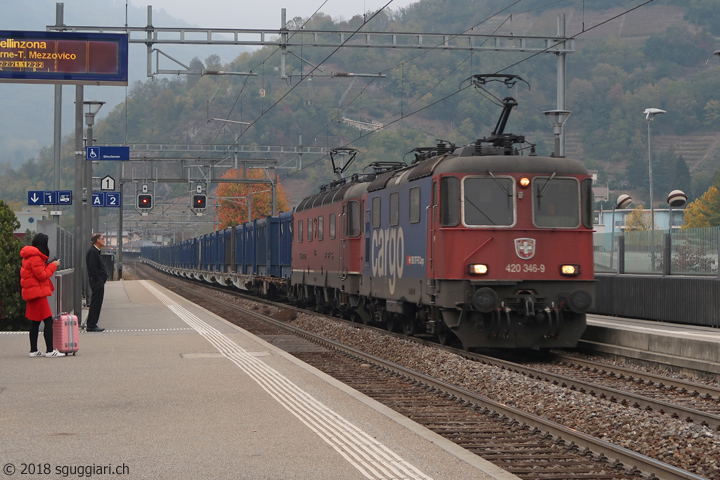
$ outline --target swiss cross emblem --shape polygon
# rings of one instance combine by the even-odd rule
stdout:
[[[518,257],[524,260],[529,260],[534,256],[535,252],[535,245],[536,241],[532,238],[516,238],[515,241],[515,250]]]

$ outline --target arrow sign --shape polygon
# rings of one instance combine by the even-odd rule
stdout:
[[[115,190],[115,181],[109,174],[101,179],[101,190]]]
[[[42,205],[45,191],[28,191],[28,205]]]

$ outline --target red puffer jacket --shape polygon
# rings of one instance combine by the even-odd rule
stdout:
[[[34,246],[26,246],[21,249],[20,254],[23,260],[20,273],[22,293],[22,298],[26,301],[37,298],[51,296],[54,289],[51,279],[57,268],[54,263],[46,264],[48,257],[42,253]]]

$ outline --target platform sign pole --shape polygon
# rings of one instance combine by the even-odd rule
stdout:
[[[62,85],[57,83],[54,87],[54,135],[53,148],[54,170],[53,188],[57,191],[60,189],[61,160],[61,153],[62,141],[61,134],[62,112]],[[64,13],[64,3],[56,3],[56,26],[61,26],[65,23],[63,21]],[[57,226],[60,222],[59,214],[55,219]],[[55,251],[59,253],[59,238]]]
[[[121,203],[118,215],[117,246],[117,256],[115,266],[117,273],[116,279],[121,280],[122,278],[122,269],[123,255],[122,251],[123,247],[123,206],[121,201]],[[122,181],[123,176],[124,164],[120,166],[121,171],[120,175],[119,190],[124,197],[124,184]]]
[[[76,88],[75,103],[75,172],[74,191],[77,198],[74,209],[75,214],[73,254],[74,260],[73,266],[74,270],[73,281],[73,312],[82,322],[82,303],[83,279],[85,277],[84,254],[85,237],[83,232],[83,213],[85,197],[83,190],[83,170],[85,163],[85,152],[83,148],[83,86],[79,84]]]
[[[93,207],[92,206],[92,176],[93,165],[91,161],[85,161],[83,172],[84,177],[83,182],[84,196],[86,200],[84,203],[85,214],[84,212],[83,237],[83,256],[84,258],[91,244],[90,240],[92,233]],[[83,277],[85,297],[85,303],[87,306],[90,302],[91,291],[89,287],[89,281],[86,273]],[[90,141],[92,130],[86,127],[85,132],[85,144]],[[83,272],[87,272],[87,265],[84,264]],[[84,100],[83,102],[83,111],[84,109]]]

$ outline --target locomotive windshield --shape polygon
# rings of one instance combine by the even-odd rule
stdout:
[[[512,178],[465,177],[463,187],[463,214],[465,226],[510,226],[514,224],[513,188],[514,182]]]
[[[579,207],[580,203],[579,194],[579,184],[575,178],[560,178],[552,176],[550,177],[534,177],[533,182],[533,215],[535,225],[539,227],[563,228],[578,228],[580,223]]]

